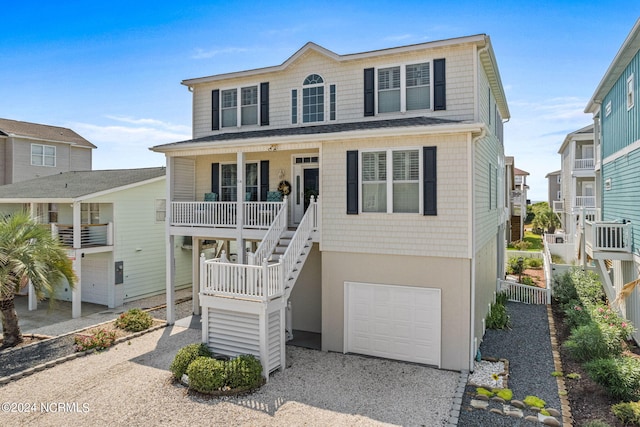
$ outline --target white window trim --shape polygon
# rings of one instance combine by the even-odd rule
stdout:
[[[260,109],[261,102],[260,83],[250,83],[237,86],[219,88],[220,95],[219,100],[220,129],[231,129],[235,126],[223,126],[222,121],[222,113],[223,109],[222,105],[223,99],[222,93],[231,90],[236,90],[236,128],[245,128],[243,129],[259,127],[261,120],[261,107]],[[242,125],[242,88],[257,87],[257,119],[256,124],[246,125]]]
[[[245,176],[243,179],[243,183],[245,194],[246,192],[246,165],[251,164],[257,164],[257,189],[258,201],[260,201],[261,178],[260,161],[248,161],[244,163],[245,167],[243,168],[245,172]],[[223,166],[232,165],[237,165],[237,162],[220,162],[219,175],[219,192],[218,201],[222,201],[222,182]],[[235,177],[236,183],[235,185],[237,190],[237,167]],[[230,200],[226,202],[236,202],[237,200]],[[243,202],[244,200],[244,194],[243,196]],[[237,199],[237,194],[235,198]]]
[[[52,145],[38,144],[32,143],[30,147],[30,162],[31,166],[52,167],[56,167],[57,163],[57,147]],[[53,148],[54,153],[53,155],[54,165],[46,165],[44,160],[45,158],[45,148]],[[33,147],[36,146],[42,147],[42,164],[34,163]]]
[[[358,157],[358,208],[360,214],[369,215],[384,215],[388,214],[401,215],[422,215],[424,207],[423,192],[424,173],[423,156],[421,151],[423,147],[417,146],[409,147],[396,147],[390,148],[384,147],[374,148],[363,150],[359,150]],[[419,183],[418,195],[419,199],[418,204],[418,212],[393,212],[393,151],[418,151],[419,169],[418,185]],[[362,187],[363,183],[362,176],[362,161],[363,153],[378,152],[386,152],[386,171],[387,177],[386,182],[387,204],[387,212],[364,212],[362,208],[363,204],[363,194]]]
[[[314,72],[310,72],[304,78],[301,85],[298,89],[297,96],[297,125],[307,125],[317,123],[324,123],[329,122],[328,115],[329,117],[329,86],[330,86],[325,78],[322,74]],[[317,87],[323,87],[323,121],[304,122],[304,88],[315,88]],[[323,83],[304,85],[304,81],[308,76],[316,74],[322,79]],[[337,104],[337,97],[336,102]]]
[[[155,222],[158,223],[165,222],[166,220],[166,199],[164,198],[157,198],[159,199],[155,199]],[[161,221],[158,217],[158,213],[159,214],[162,213],[162,217]]]
[[[627,78],[626,85],[626,91],[625,89],[626,96],[626,100],[627,110],[630,110],[634,107],[635,103],[635,84],[634,75],[633,73]]]
[[[433,58],[429,58],[424,60],[418,60],[411,62],[396,63],[378,66],[375,70],[374,81],[375,105],[375,115],[388,115],[411,112],[412,113],[427,111],[433,111],[434,84],[433,83]],[[407,88],[406,83],[406,67],[409,65],[421,64],[422,63],[429,63],[429,86],[430,108],[421,110],[407,110],[406,105],[406,92]],[[378,74],[380,69],[381,70],[396,67],[400,67],[400,111],[379,113],[379,103],[379,78]]]

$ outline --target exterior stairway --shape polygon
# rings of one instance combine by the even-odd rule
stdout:
[[[287,228],[286,208],[282,210],[276,218],[255,253],[248,255],[249,264],[230,264],[225,257],[206,261],[201,257],[200,282],[200,299],[203,311],[203,340],[213,352],[233,357],[242,354],[252,354],[261,360],[264,376],[268,379],[268,372],[285,367],[285,341],[292,338],[291,329],[289,298],[313,244],[313,236],[318,227],[318,202],[313,200],[295,232]]]

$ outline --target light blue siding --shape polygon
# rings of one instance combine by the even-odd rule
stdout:
[[[634,142],[640,139],[640,93],[639,89],[640,71],[640,52],[638,52],[621,75],[611,90],[605,97],[602,104],[601,123],[602,121],[602,153],[604,158],[620,150]],[[633,74],[634,76],[634,90],[635,94],[634,107],[629,110],[627,108],[627,78]],[[607,105],[611,102],[611,111],[607,115]]]

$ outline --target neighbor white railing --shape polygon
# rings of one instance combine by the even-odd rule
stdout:
[[[582,159],[575,159],[574,165],[574,169],[576,170],[587,169],[593,170],[595,167],[595,159],[593,158],[586,158]]]
[[[586,244],[592,251],[631,252],[631,223],[606,222],[600,221],[597,222],[585,221],[585,238]]]
[[[229,263],[223,250],[222,258],[207,260],[201,254],[200,263],[200,291],[202,295],[221,296],[226,296],[258,301],[265,301],[283,295],[283,289],[282,272],[283,268],[282,263],[268,264],[266,260],[260,266]]]
[[[575,199],[575,205],[573,206],[580,208],[595,208],[595,196],[576,196]]]
[[[528,304],[551,304],[551,290],[549,287],[545,288],[541,288],[498,279],[498,289],[507,293],[509,302],[510,301],[520,302]]]
[[[106,223],[104,224],[85,224],[81,225],[80,230],[81,237],[80,242],[82,248],[86,247],[109,246],[113,245],[113,223]],[[74,247],[74,225],[51,223],[51,228],[52,236],[57,237],[64,246],[70,247]]]

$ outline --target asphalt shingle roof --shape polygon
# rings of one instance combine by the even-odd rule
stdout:
[[[80,171],[72,171],[21,182],[0,186],[0,202],[4,199],[72,199],[160,177],[166,175],[166,168],[162,167],[154,168],[110,170]]]
[[[92,148],[96,148],[96,146],[72,130],[67,128],[26,122],[0,118],[0,133],[7,135],[13,134],[17,136],[21,136],[34,138],[51,141],[57,141],[70,143],[81,146]]]
[[[430,126],[442,124],[448,124],[463,123],[460,121],[427,117],[412,117],[408,118],[381,120],[374,120],[346,123],[338,123],[297,127],[277,128],[237,132],[220,133],[199,138],[161,145],[153,148],[174,146],[187,143],[204,143],[233,141],[245,139],[263,138],[289,136],[334,133],[364,130],[418,126]]]

